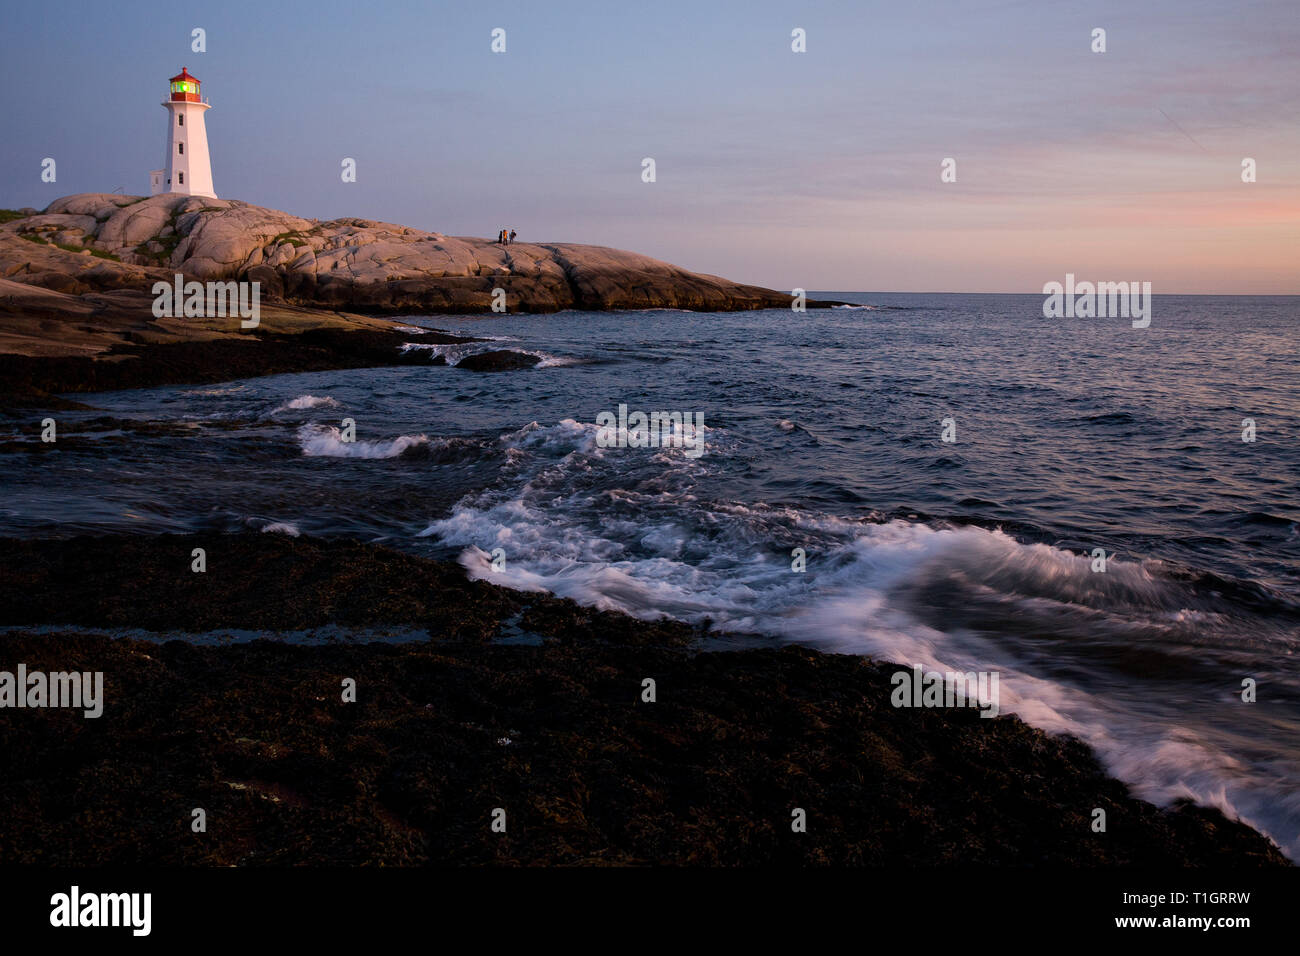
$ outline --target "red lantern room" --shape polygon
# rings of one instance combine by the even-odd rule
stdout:
[[[171,101],[200,102],[200,82],[183,67],[181,73],[170,79],[170,97]]]

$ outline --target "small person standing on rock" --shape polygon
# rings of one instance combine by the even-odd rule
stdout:
[[[508,239],[509,243],[514,243],[516,236],[516,232],[512,229],[509,234]]]

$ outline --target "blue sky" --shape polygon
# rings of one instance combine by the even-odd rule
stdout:
[[[1032,292],[1069,271],[1091,279],[1151,281],[1156,292],[1300,293],[1300,5],[1294,1],[918,2],[380,3],[376,2],[11,4],[0,70],[0,207],[43,206],[58,196],[87,191],[148,193],[147,171],[163,164],[166,80],[184,65],[203,81],[217,194],[314,217],[361,216],[463,235],[489,236],[509,224],[526,240],[587,242],[637,250],[690,268],[780,288]],[[1257,160],[1258,183],[1241,183],[1242,158]],[[358,182],[340,181],[342,158],[357,159]],[[1092,28],[1107,29],[1107,53],[1090,51]],[[41,159],[58,162],[58,182],[40,182]],[[944,157],[957,160],[957,183],[939,182]],[[656,158],[657,183],[641,182],[641,159]],[[507,30],[507,53],[489,50],[494,27]],[[807,53],[791,52],[790,31],[807,30]],[[206,29],[207,52],[189,49],[194,27]]]

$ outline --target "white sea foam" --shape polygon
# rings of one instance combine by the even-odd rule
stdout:
[[[272,522],[265,525],[260,529],[262,533],[275,533],[284,534],[291,537],[296,537],[300,536],[300,531],[296,526],[291,523],[283,522]]]
[[[429,439],[424,435],[403,435],[389,441],[343,441],[339,428],[312,423],[301,426],[297,434],[302,453],[310,457],[337,457],[371,459],[384,459],[398,457],[413,447],[426,444]]]
[[[431,362],[437,356],[445,357],[449,364],[454,364],[466,355],[486,350],[481,343],[426,343],[406,342],[399,347],[399,352],[421,351],[429,353]]]
[[[1049,731],[1075,734],[1094,746],[1110,771],[1133,784],[1138,795],[1164,805],[1185,796],[1241,818],[1274,836],[1293,858],[1300,858],[1300,794],[1285,785],[1288,774],[1264,775],[1234,754],[1231,739],[1189,730],[1178,705],[1151,698],[1148,687],[1113,668],[1111,658],[1135,646],[1173,654],[1197,642],[1208,621],[1223,629],[1226,609],[1162,573],[1160,564],[1112,560],[1105,573],[1094,573],[1089,558],[1043,544],[1024,544],[999,531],[972,527],[934,527],[914,521],[856,520],[794,509],[699,500],[693,463],[677,454],[640,455],[596,447],[596,426],[567,420],[545,427],[535,422],[498,439],[503,458],[502,482],[461,502],[422,533],[457,548],[470,577],[525,590],[544,590],[592,606],[649,618],[665,615],[736,632],[750,632],[934,670],[1001,672],[1001,709]],[[1049,635],[1058,666],[1088,668],[1096,680],[1079,686],[1042,676],[1043,644]],[[792,572],[789,553],[797,546],[808,552],[808,573]],[[507,551],[506,569],[494,572],[489,555],[497,547]],[[728,446],[724,429],[710,437],[724,454]]]
[[[323,407],[338,407],[339,403],[333,398],[325,396],[302,395],[278,407],[277,412],[289,410],[302,410]]]
[[[468,356],[498,350],[493,342],[506,340],[510,337],[488,337],[489,341],[466,343],[434,344],[407,342],[398,347],[401,352],[424,351],[429,353],[431,362],[437,356],[444,357],[449,365],[455,365]],[[579,358],[560,356],[532,349],[515,349],[514,351],[534,356],[540,360],[536,367],[541,368],[559,367],[580,364],[585,360]]]
[[[526,349],[519,349],[522,353],[533,355],[540,359],[537,368],[563,367],[584,364],[586,360],[577,357],[557,356],[545,352]]]

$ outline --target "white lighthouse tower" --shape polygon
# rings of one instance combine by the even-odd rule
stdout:
[[[174,193],[215,198],[204,118],[204,113],[211,106],[200,98],[200,82],[183,68],[181,74],[170,78],[170,98],[161,104],[168,110],[169,128],[165,169],[151,171],[151,195]]]

